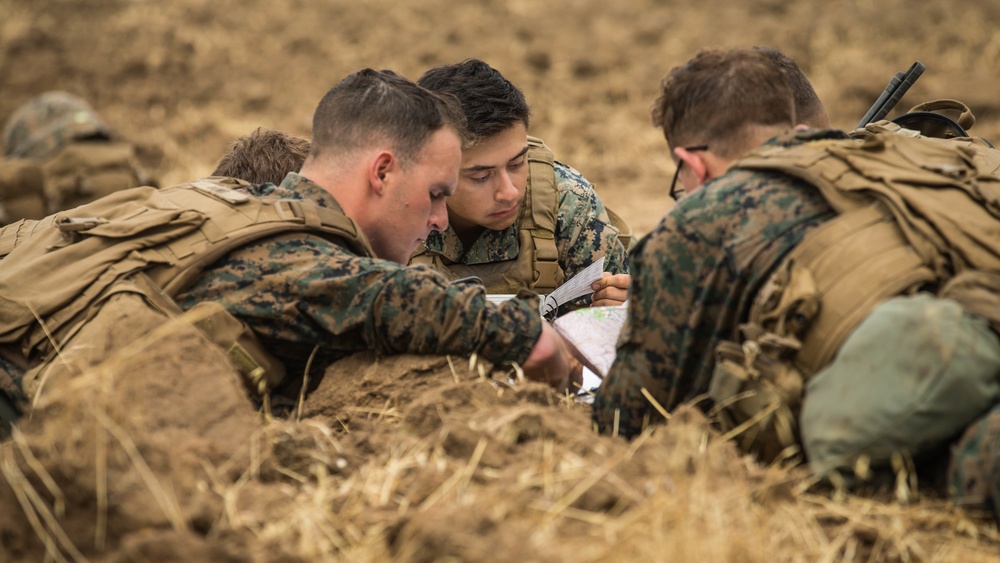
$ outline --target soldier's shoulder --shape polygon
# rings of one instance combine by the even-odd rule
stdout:
[[[571,166],[556,160],[554,163],[554,172],[558,188],[560,192],[570,191],[580,197],[588,197],[595,192],[593,184],[586,179],[583,174]]]

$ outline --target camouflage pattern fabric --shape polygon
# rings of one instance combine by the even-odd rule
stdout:
[[[557,161],[554,166],[558,191],[559,206],[556,229],[556,244],[559,254],[559,263],[568,279],[601,257],[605,257],[605,271],[613,273],[628,273],[625,248],[617,236],[617,230],[613,227],[603,204],[591,184],[575,169]],[[466,250],[450,225],[444,232],[432,231],[425,244],[429,250],[440,253],[453,262],[470,265],[513,260],[519,253],[517,222],[503,231],[487,230]],[[588,296],[571,304],[578,307],[590,305]]]
[[[49,158],[71,141],[86,138],[100,138],[109,139],[113,138],[113,132],[84,100],[67,92],[51,91],[40,95],[28,101],[12,114],[5,127],[3,137],[5,155],[42,160]]]
[[[204,301],[216,301],[255,331],[269,351],[285,363],[290,385],[300,385],[309,356],[315,351],[309,383],[317,383],[328,364],[363,349],[385,355],[405,353],[469,355],[474,352],[493,362],[525,362],[542,329],[537,299],[515,299],[498,306],[487,302],[483,288],[450,285],[444,276],[426,267],[406,267],[393,262],[356,254],[344,246],[313,235],[292,234],[269,238],[238,249],[204,270],[192,286],[175,299],[184,310]],[[279,186],[265,184],[248,189],[254,195],[314,201],[319,206],[342,209],[330,193],[303,176],[291,172]]]
[[[706,394],[714,365],[714,351],[719,341],[735,339],[738,324],[746,322],[754,296],[785,255],[800,242],[807,232],[835,216],[833,211],[814,187],[782,173],[735,170],[721,176],[681,200],[648,236],[639,241],[630,253],[632,280],[627,323],[619,338],[617,358],[596,396],[593,416],[601,431],[634,437],[648,423],[662,417],[642,392],[646,390],[662,407],[670,410],[682,403]],[[846,137],[838,131],[814,131],[797,139],[792,135],[775,138],[769,144],[789,144],[811,140]]]
[[[948,483],[949,495],[957,504],[970,508],[996,511],[1000,502],[1000,405],[996,405],[991,411],[968,427],[960,438],[952,447],[952,456],[948,470]]]

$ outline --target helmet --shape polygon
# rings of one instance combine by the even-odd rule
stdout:
[[[44,160],[71,141],[86,138],[100,138],[111,139],[113,132],[85,101],[78,97],[65,92],[51,91],[40,95],[30,100],[19,108],[9,119],[3,133],[5,156],[22,157]]]

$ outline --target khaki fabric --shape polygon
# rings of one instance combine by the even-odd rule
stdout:
[[[155,184],[150,175],[140,166],[132,144],[120,141],[76,141],[69,144],[57,152],[42,165],[44,176],[44,195],[49,207],[46,213],[53,213],[88,203],[117,191],[139,186]]]
[[[815,278],[822,304],[805,335],[778,334],[803,338],[795,360],[807,378],[828,363],[845,338],[876,303],[891,296],[923,289],[935,290],[942,283],[964,271],[1000,271],[1000,179],[980,169],[974,152],[962,144],[936,139],[920,139],[894,135],[876,135],[859,142],[810,143],[790,148],[766,147],[739,161],[736,167],[779,170],[810,181],[842,215],[808,235],[788,258]],[[767,298],[759,296],[752,318],[765,308]]]
[[[45,196],[44,181],[44,174],[41,165],[31,160],[20,158],[10,158],[0,160],[0,225],[7,224],[22,218],[33,219],[41,219],[48,214],[49,205]]]
[[[180,312],[171,299],[192,282],[201,270],[231,250],[263,237],[293,232],[309,232],[354,245],[360,253],[372,254],[370,246],[356,225],[339,210],[320,207],[305,201],[254,198],[238,190],[247,183],[229,178],[209,178],[163,190],[147,187],[118,191],[93,203],[37,221],[23,220],[0,230],[0,341],[5,355],[19,355],[24,365],[42,369],[96,315],[103,303],[120,292],[134,294],[169,317]],[[207,309],[197,316],[203,319],[202,327],[254,381],[256,387],[264,375],[255,369],[281,365],[267,357],[252,363],[245,357],[264,350],[253,342],[253,335],[223,311]],[[269,384],[274,384],[281,374],[266,375]]]

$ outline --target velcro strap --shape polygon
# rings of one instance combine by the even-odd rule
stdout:
[[[243,203],[249,200],[250,196],[246,193],[227,187],[218,185],[209,181],[198,180],[190,184],[193,188],[203,193],[209,194],[224,200],[232,204],[238,204]]]

